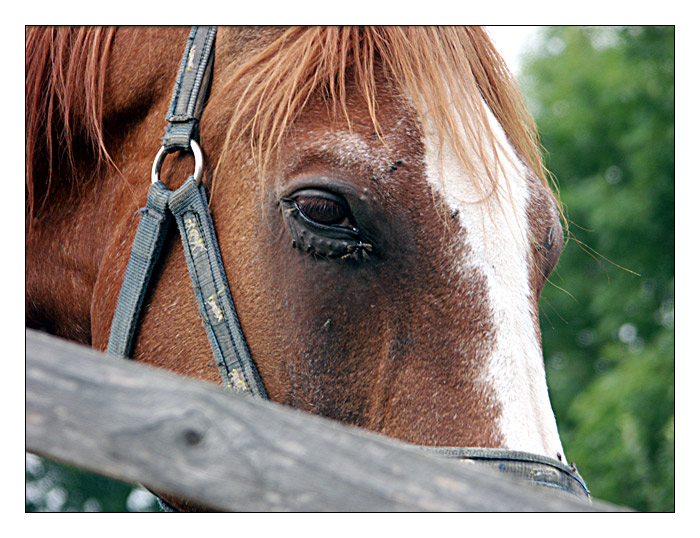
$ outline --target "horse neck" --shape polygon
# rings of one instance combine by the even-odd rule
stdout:
[[[27,280],[26,287],[26,309],[27,325],[84,343],[90,343],[90,307],[92,300],[92,292],[104,247],[101,231],[106,227],[106,200],[98,181],[89,189],[81,189],[83,193],[71,193],[69,189],[55,189],[29,224],[26,245]]]

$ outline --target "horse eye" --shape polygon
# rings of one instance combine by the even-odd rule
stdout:
[[[286,225],[292,236],[292,247],[312,255],[318,259],[350,259],[358,261],[369,260],[374,247],[363,235],[356,223],[348,203],[343,196],[323,189],[308,188],[297,191],[293,194],[280,200]]]
[[[295,205],[304,215],[307,218],[315,223],[327,226],[335,226],[352,228],[351,218],[351,214],[346,202],[342,199],[329,193],[324,193],[311,192],[307,193],[301,193],[294,198]]]

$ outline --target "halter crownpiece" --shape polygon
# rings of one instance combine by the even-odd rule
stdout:
[[[199,124],[213,70],[216,27],[194,27],[190,34],[180,66],[168,113],[166,133],[152,168],[152,180],[146,207],[140,210],[141,216],[113,318],[107,352],[127,359],[131,354],[135,332],[154,267],[159,258],[171,219],[175,220],[180,234],[196,301],[224,385],[233,392],[267,399],[266,391],[250,353],[235,309],[218,244],[204,186],[200,184],[203,158],[199,143]],[[590,494],[583,480],[573,467],[551,458],[523,452],[499,449],[424,446],[416,448],[444,457],[453,458],[496,469],[529,482],[567,492],[589,500]],[[166,155],[176,151],[191,151],[195,158],[195,171],[178,190],[170,191],[159,179],[160,168]],[[162,507],[167,511],[176,511],[171,505],[159,498]]]
[[[199,141],[199,122],[211,81],[214,61],[214,52],[217,26],[194,26],[190,34],[178,73],[168,113],[165,118],[168,123],[165,135],[162,140],[163,147],[168,153],[178,150],[189,150],[191,140]]]

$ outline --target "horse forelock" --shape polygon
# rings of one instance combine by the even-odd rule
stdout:
[[[438,136],[438,146],[448,148],[458,159],[472,181],[482,181],[477,186],[485,196],[497,189],[500,164],[495,156],[501,153],[502,138],[491,129],[490,116],[495,116],[517,154],[543,184],[548,185],[547,173],[543,165],[536,128],[510,73],[484,30],[477,27],[304,27],[286,29],[247,61],[229,71],[224,91],[237,96],[231,109],[227,135],[218,164],[232,158],[243,145],[248,145],[257,176],[263,181],[282,139],[313,95],[322,93],[331,112],[348,121],[348,129],[353,130],[346,100],[350,87],[363,98],[376,132],[382,136],[382,127],[377,119],[376,100],[376,72],[380,68],[414,107],[420,126],[431,125],[431,134]],[[483,175],[484,162],[490,163]]]

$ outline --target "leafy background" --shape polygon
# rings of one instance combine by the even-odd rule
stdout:
[[[551,398],[568,458],[576,462],[594,496],[645,511],[674,511],[674,27],[550,27],[543,32],[540,48],[525,63],[522,83],[548,153],[548,167],[556,177],[569,222],[570,240],[544,293],[540,306],[542,335]]]
[[[557,181],[569,224],[569,242],[543,294],[540,309],[543,344],[551,399],[568,459],[576,463],[594,497],[645,511],[674,511],[674,475],[674,27],[550,27],[542,30],[524,63],[521,84],[540,128],[550,170]],[[158,511],[153,497],[143,489],[26,455],[26,511]]]

